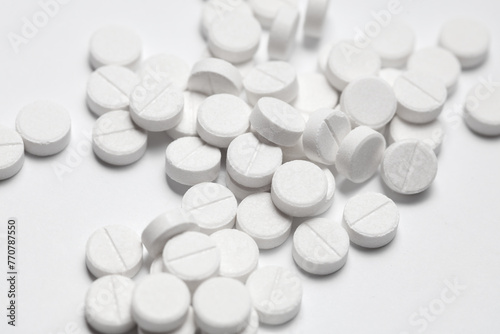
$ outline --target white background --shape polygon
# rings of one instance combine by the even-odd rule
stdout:
[[[5,225],[10,216],[19,220],[19,265],[18,327],[13,330],[5,325],[6,280],[0,279],[1,333],[90,333],[80,312],[84,296],[92,280],[85,267],[84,254],[86,240],[95,229],[108,224],[126,224],[140,233],[149,221],[157,215],[180,204],[181,195],[171,189],[164,174],[164,151],[170,139],[164,134],[151,135],[147,153],[138,163],[124,168],[114,168],[103,164],[90,152],[88,136],[96,119],[85,106],[86,81],[91,71],[88,64],[88,42],[92,33],[101,26],[112,23],[128,26],[143,37],[145,57],[162,52],[177,54],[192,65],[202,55],[205,45],[198,28],[202,0],[133,0],[74,0],[62,6],[55,17],[15,53],[7,38],[9,33],[20,33],[23,17],[31,18],[40,8],[37,1],[0,0],[0,124],[13,128],[17,111],[26,104],[39,99],[51,99],[67,107],[72,117],[72,142],[65,151],[48,159],[27,155],[24,167],[16,177],[0,183],[1,271],[5,273]],[[500,138],[483,138],[469,131],[458,116],[466,92],[482,77],[500,79],[500,37],[499,2],[495,0],[402,0],[403,13],[398,17],[414,26],[418,39],[417,48],[435,45],[441,24],[448,18],[464,14],[484,20],[493,34],[493,47],[487,64],[479,69],[464,73],[458,88],[441,117],[447,128],[447,135],[439,160],[439,173],[431,189],[421,195],[405,197],[387,193],[398,204],[401,215],[400,229],[396,238],[388,247],[372,251],[352,247],[345,267],[338,273],[325,277],[313,277],[300,272],[304,287],[303,306],[297,318],[284,326],[260,328],[262,333],[418,333],[500,333]],[[370,12],[387,9],[387,1],[353,0],[349,1],[332,1],[322,44],[354,36],[356,27],[362,27],[371,19]],[[336,203],[327,216],[340,223],[343,207],[349,198],[365,190],[386,192],[378,175],[365,184],[356,186],[337,177]],[[317,46],[304,44],[300,41],[292,60],[299,73],[316,71]],[[436,316],[429,321],[417,314],[426,308],[439,306],[442,290],[455,281],[466,287]],[[291,238],[277,250],[262,252],[260,265],[276,264],[298,270],[291,257]],[[57,167],[72,166],[70,171],[58,176]],[[266,36],[259,54],[259,60],[265,59]],[[144,267],[137,279],[147,273]],[[419,325],[410,322],[412,315]]]

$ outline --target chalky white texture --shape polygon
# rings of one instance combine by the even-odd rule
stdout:
[[[316,213],[316,215],[320,215],[328,211],[332,206],[334,201],[334,197],[336,189],[336,183],[335,178],[333,174],[329,168],[322,168],[322,169],[325,174],[327,181],[327,194],[323,201],[323,203],[319,210]]]
[[[319,109],[328,108],[332,109],[337,105],[339,98],[338,92],[330,86],[324,75],[317,73],[305,73],[297,75],[298,85],[298,94],[292,105],[298,110],[309,114]]]
[[[394,68],[382,68],[379,73],[379,77],[386,81],[391,87],[393,87],[395,82],[403,72],[402,70]]]
[[[133,68],[140,59],[142,51],[142,42],[139,36],[132,31],[126,28],[118,26],[108,26],[100,29],[93,34],[90,41],[90,64],[95,69],[107,65],[118,65]]]
[[[247,325],[242,331],[238,332],[238,334],[256,334],[258,333],[259,325],[259,316],[256,310],[252,306],[252,311],[249,319]],[[206,333],[201,333],[204,334]]]
[[[329,6],[330,0],[308,0],[307,5],[304,24],[304,34],[309,37],[316,38],[320,38],[322,35],[324,22],[327,15]]]
[[[197,332],[197,328],[194,317],[194,312],[192,308],[193,307],[189,307],[188,314],[183,324],[178,328],[172,331],[164,332],[158,333],[160,332],[155,332],[147,331],[139,327],[138,330],[138,334],[196,334]]]
[[[174,86],[181,90],[185,90],[187,88],[187,84],[190,73],[190,66],[183,60],[174,55],[168,54],[157,54],[143,61],[137,71],[143,85],[147,87],[154,84],[168,79]]]
[[[197,126],[197,119],[198,109],[201,104],[207,97],[206,95],[194,92],[186,91],[184,93],[184,104],[182,114],[182,118],[180,122],[173,128],[166,131],[169,136],[174,139],[178,139],[184,137],[193,137],[198,135],[196,128]]]
[[[163,260],[162,255],[160,255],[153,259],[151,263],[149,273],[152,274],[160,273],[164,272]]]
[[[480,134],[488,136],[500,136],[500,111],[499,107],[500,103],[500,89],[489,90],[484,84],[478,84],[470,91],[466,98],[464,112],[465,110],[465,122],[472,130]]]
[[[437,119],[431,122],[423,124],[416,124],[407,122],[396,116],[391,122],[389,127],[388,136],[389,144],[410,139],[417,139],[429,145],[437,155],[439,153],[444,137],[445,133],[443,124]]]
[[[0,125],[0,180],[5,180],[17,174],[23,166],[24,162],[24,145],[22,137],[15,131]]]
[[[283,163],[289,162],[295,160],[306,160],[308,159],[305,153],[303,142],[303,139],[299,139],[295,145],[294,146],[286,147],[282,147],[283,159]]]
[[[286,6],[279,10],[275,18],[274,19],[270,29],[268,43],[268,54],[270,59],[287,60],[290,58],[295,47],[296,41],[295,42],[300,17],[298,9]]]
[[[225,93],[239,96],[242,86],[242,79],[241,74],[237,68],[225,60],[213,58],[207,58],[201,60],[195,64],[191,72],[188,84],[188,89],[197,92],[207,95]]]
[[[235,196],[237,200],[241,201],[247,197],[253,194],[263,192],[270,192],[271,186],[271,184],[266,185],[262,187],[252,188],[244,186],[238,183],[231,178],[231,176],[227,175],[225,179],[226,186]]]
[[[383,27],[380,32],[371,42],[371,47],[381,58],[383,68],[384,67],[388,67],[401,68],[405,66],[415,47],[415,31],[408,25],[402,21],[394,20],[388,25]]]
[[[202,15],[200,25],[200,29],[203,37],[208,38],[210,29],[212,25],[216,20],[221,19],[234,14],[241,15],[239,14],[244,14],[249,16],[253,15],[252,9],[248,3],[244,0],[208,0],[203,5]]]
[[[335,43],[328,43],[321,46],[318,52],[318,62],[317,66],[319,71],[326,74],[326,70],[328,65],[328,60],[331,52],[336,45]]]
[[[264,28],[270,28],[274,20],[278,13],[281,8],[286,7],[297,8],[298,4],[298,0],[250,0],[249,3],[253,11],[255,16],[259,21]]]

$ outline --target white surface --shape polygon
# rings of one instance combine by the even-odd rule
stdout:
[[[297,28],[298,30],[300,19],[300,12],[296,8],[285,6],[280,9],[274,19],[269,32],[268,47],[268,54],[270,59],[281,60],[287,61],[292,54],[296,44]]]
[[[89,137],[96,117],[85,107],[86,83],[91,72],[88,62],[88,45],[91,34],[100,27],[113,22],[128,26],[143,37],[145,57],[165,51],[180,56],[192,65],[205,48],[198,26],[202,0],[153,1],[87,0],[70,2],[16,54],[5,36],[10,32],[20,33],[22,16],[30,17],[40,9],[36,0],[14,1],[3,0],[0,4],[0,48],[0,86],[3,93],[0,123],[13,129],[17,111],[31,101],[49,98],[66,106],[71,113],[73,129],[71,144],[62,154],[43,159],[27,155],[24,167],[16,177],[0,182],[0,250],[1,266],[4,271],[6,252],[5,223],[10,216],[17,216],[19,224],[19,328],[6,327],[2,310],[1,333],[91,334],[84,321],[82,309],[85,294],[92,281],[84,265],[85,242],[94,230],[107,224],[124,222],[139,233],[158,214],[181,204],[181,196],[166,182],[163,168],[165,148],[170,139],[162,133],[151,135],[146,155],[136,164],[120,169],[101,164],[92,153]],[[426,333],[494,333],[500,331],[500,282],[499,278],[500,192],[500,138],[483,138],[472,133],[457,115],[468,91],[482,78],[498,81],[500,73],[497,60],[500,55],[498,3],[490,0],[403,1],[401,18],[415,28],[418,48],[436,44],[439,30],[446,19],[462,14],[482,19],[493,34],[492,52],[484,67],[463,74],[460,83],[441,117],[447,130],[439,160],[440,172],[431,189],[421,195],[405,197],[389,193],[382,185],[378,176],[357,187],[338,176],[334,206],[327,216],[340,222],[345,202],[360,191],[385,192],[398,204],[401,216],[398,235],[390,245],[379,250],[367,251],[352,247],[347,265],[334,275],[318,279],[299,272],[304,288],[303,305],[298,317],[282,327],[262,327],[258,333],[302,334],[309,333],[416,333],[422,326],[410,324],[409,317],[415,314],[426,326]],[[370,11],[387,8],[386,0],[333,1],[329,10],[323,43],[353,37],[355,28],[371,20]],[[295,269],[291,253],[291,238],[281,248],[261,253],[260,265],[276,264]],[[299,45],[291,61],[299,72],[314,71],[317,66],[317,50]],[[418,313],[420,308],[429,308],[430,302],[438,300],[444,288],[448,297],[455,297],[433,321],[425,321]],[[466,288],[455,294],[446,287],[456,281]],[[0,282],[1,299],[5,302],[6,282],[3,278]],[[261,49],[258,56],[265,57],[265,50]],[[139,275],[147,273],[146,265]]]

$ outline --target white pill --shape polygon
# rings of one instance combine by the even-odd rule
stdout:
[[[329,56],[336,44],[334,43],[329,43],[324,45],[319,49],[318,56],[318,68],[321,73],[326,73],[326,68],[327,70]]]
[[[397,229],[399,222],[399,212],[395,203],[387,197],[378,193],[365,193],[354,197],[349,200],[345,206],[343,216],[343,225],[346,229],[352,242],[357,245],[368,248],[378,248],[386,245],[392,241],[396,235]]]
[[[351,125],[347,116],[341,111],[329,109],[319,109],[310,115],[309,119],[306,124],[302,142],[304,147],[304,152],[309,160],[327,165],[333,165],[341,143],[351,130]]]
[[[342,268],[346,262],[349,249],[349,237],[345,229],[332,221],[321,218],[315,218],[302,223],[296,230],[293,237],[293,250],[292,252],[293,258],[297,265],[305,271],[312,274],[319,275],[327,275],[335,272]]]
[[[242,86],[242,79],[241,74],[237,68],[225,60],[213,58],[206,58],[196,63],[193,68],[188,83],[188,88],[189,90],[209,95],[225,93],[239,96]]]
[[[92,135],[93,139],[93,149],[96,155],[102,160],[110,164],[120,166],[130,164],[139,160],[145,153],[147,146],[147,133],[134,124],[130,116],[129,112],[121,110],[106,113],[98,118],[94,126]]]
[[[274,20],[278,13],[281,8],[286,7],[297,8],[298,4],[298,0],[250,0],[249,3],[253,10],[255,16],[259,21],[264,28],[270,28]]]
[[[48,156],[56,154],[65,149],[69,143],[71,138],[71,121],[70,116],[67,110],[59,105],[49,101],[38,101],[28,105],[21,109],[16,118],[16,129],[23,139],[24,147],[27,152],[37,156]]]
[[[396,97],[392,88],[389,84],[382,79],[377,77],[365,77],[351,82],[345,89],[341,97],[341,109],[350,119],[354,126],[364,125],[374,129],[379,129],[383,127],[391,121],[395,114],[397,109],[397,102]]]
[[[297,97],[292,104],[296,109],[306,113],[312,113],[319,109],[327,108],[332,109],[337,105],[339,98],[338,92],[331,87],[324,75],[317,73],[306,73],[297,75],[298,85],[298,93]]]
[[[325,174],[318,166],[308,161],[296,160],[285,164],[279,167],[273,176],[271,192],[273,202],[278,209],[291,216],[296,217],[303,217],[314,216],[321,209],[327,194],[328,186]]]
[[[407,140],[392,144],[386,151],[381,166],[381,174],[385,184],[392,190],[398,193],[406,195],[418,194],[429,188],[437,175],[438,165],[437,157],[430,146],[418,140]]]
[[[500,136],[500,111],[498,106],[500,105],[500,89],[488,88],[482,83],[476,86],[467,94],[464,110],[464,118],[467,125],[474,131],[480,134],[488,136]]]
[[[241,331],[237,333],[239,334],[256,334],[258,333],[259,325],[259,316],[255,308],[252,308],[251,314],[247,324],[246,327]]]
[[[453,53],[458,59],[461,64],[462,68],[467,69],[478,66],[486,60],[490,48],[491,38],[489,30],[480,22],[476,20],[468,18],[455,18],[446,22],[442,28],[439,41],[440,46]]]
[[[158,333],[160,332],[155,332],[147,331],[139,327],[138,330],[138,334],[196,334],[197,332],[197,328],[194,317],[194,312],[191,306],[189,309],[188,314],[183,324],[178,328],[172,331],[164,332]]]
[[[437,155],[439,152],[445,135],[443,124],[437,119],[429,123],[421,124],[416,124],[407,122],[396,116],[391,122],[389,127],[388,136],[390,144],[409,139],[417,139],[429,145]]]
[[[197,132],[201,138],[209,144],[221,148],[227,148],[233,139],[247,132],[250,126],[249,118],[252,111],[246,102],[236,96],[228,94],[218,94],[208,97],[199,107],[197,121]]]
[[[216,179],[219,174],[221,159],[221,153],[219,149],[209,145],[199,138],[195,137],[185,137],[176,140],[167,146],[166,155],[166,165],[165,169],[166,173],[172,180],[185,185],[195,185],[204,182],[210,182]]]
[[[238,183],[247,187],[254,188],[265,187],[271,183],[273,175],[276,170],[282,163],[282,152],[279,147],[273,146],[260,142],[255,135],[251,133],[247,133],[238,137],[232,141],[228,148],[227,155],[226,169],[230,177]]]
[[[343,41],[334,46],[329,55],[325,73],[326,77],[332,86],[342,92],[348,84],[363,77],[370,76],[377,76],[381,66],[381,60],[377,53],[370,49],[370,48],[358,49],[352,41]]]
[[[0,180],[5,180],[17,174],[23,166],[24,162],[24,145],[22,137],[15,131],[0,125]]]
[[[390,67],[401,68],[405,66],[411,54],[413,53],[415,45],[415,32],[410,26],[403,22],[395,20],[388,25],[383,27],[380,32],[371,42],[371,48],[380,56],[383,67]]]
[[[234,279],[223,277],[216,277],[208,280],[200,285],[193,297],[193,307],[195,314],[195,321],[202,331],[214,334],[237,333],[245,329],[250,318],[252,309],[252,305],[249,293],[244,284]]]
[[[220,253],[214,241],[207,235],[197,232],[186,232],[173,238],[167,242],[163,251],[163,260],[166,271],[182,279],[188,286],[191,292],[194,292],[203,281],[218,274],[220,263]]]
[[[309,37],[316,38],[320,38],[322,35],[324,22],[327,15],[330,0],[308,0],[307,4],[307,8],[305,16],[304,27],[304,34]]]
[[[111,65],[118,65],[133,68],[140,59],[142,51],[142,43],[139,36],[129,29],[117,26],[109,26],[100,29],[92,35],[90,43],[90,62],[93,68],[96,69],[102,66]]]
[[[392,87],[393,87],[395,82],[403,72],[402,70],[394,68],[382,68],[379,73],[379,77],[383,79],[385,81]]]
[[[335,178],[333,174],[330,169],[326,168],[322,168],[322,169],[325,174],[327,181],[327,194],[320,209],[316,212],[316,215],[320,215],[326,212],[332,207],[334,199],[334,197],[336,189],[336,183]]]
[[[308,159],[305,153],[305,151],[303,143],[303,139],[299,139],[295,145],[294,146],[286,147],[282,147],[283,157],[283,163],[284,163],[296,160],[306,160]]]
[[[91,111],[99,116],[107,112],[115,110],[127,110],[129,106],[129,95],[137,84],[139,84],[139,77],[133,72],[127,68],[114,65],[100,67],[92,73],[87,85],[87,103]]]
[[[297,315],[300,309],[302,298],[302,284],[300,279],[297,274],[287,269],[276,266],[267,266],[256,270],[249,278],[246,285],[250,293],[254,307],[258,311],[260,323],[271,325],[279,325],[289,321]]]
[[[200,29],[203,37],[208,38],[210,29],[212,25],[215,21],[219,19],[224,18],[233,14],[238,13],[238,15],[243,14],[249,16],[253,16],[252,8],[250,6],[246,1],[242,0],[208,0],[203,6],[202,15],[200,25]]]
[[[176,235],[180,234],[187,231],[198,231],[199,227],[194,221],[193,217],[186,211],[178,208],[166,212],[158,216],[148,224],[148,225],[143,231],[141,238],[144,245],[148,251],[149,255],[154,258],[162,252],[166,242]]]
[[[265,97],[274,97],[288,103],[292,102],[296,97],[298,93],[298,85],[296,72],[294,67],[288,63],[280,61],[272,61],[257,65],[248,73],[243,82],[247,98],[251,105],[255,105],[260,98]]]
[[[192,137],[199,136],[196,129],[197,125],[197,121],[198,109],[201,104],[207,97],[206,95],[194,92],[186,91],[184,93],[184,104],[182,114],[182,118],[179,124],[173,128],[166,131],[169,136],[174,139],[178,139],[184,137]]]
[[[447,92],[444,83],[439,79],[423,72],[406,72],[399,77],[395,82],[393,87],[394,93],[398,102],[397,115],[408,122],[417,123],[424,123],[431,122],[439,116],[447,99]]]
[[[161,255],[154,258],[154,259],[151,263],[149,273],[152,274],[160,273],[164,272],[163,261],[163,259]]]
[[[135,324],[131,311],[133,291],[135,286],[134,282],[130,278],[119,275],[108,275],[100,278],[94,281],[87,292],[85,300],[85,317],[90,326],[97,331],[104,333],[125,333],[134,328]]]
[[[160,274],[149,275],[138,283],[134,290],[132,302],[132,314],[139,327],[147,331],[156,332],[163,332],[175,330],[181,326],[187,319],[191,298],[189,290],[184,282],[173,275],[166,273],[158,273]]]
[[[297,33],[300,17],[298,9],[284,5],[278,12],[272,23],[269,34],[268,45],[268,54],[270,59],[283,60],[288,60],[292,54],[295,47]]]
[[[382,159],[386,145],[384,137],[378,132],[365,126],[360,126],[351,131],[344,139],[341,144],[336,159],[336,167],[338,172],[352,182],[357,183],[362,183],[366,181],[374,175],[378,168]]]
[[[201,232],[208,234],[224,229],[229,229],[234,226],[237,209],[237,200],[230,190],[222,185],[216,183],[205,182],[196,185],[188,190],[183,197],[182,202],[182,208],[190,214],[192,220],[199,226]]]
[[[226,186],[235,196],[237,200],[241,201],[247,197],[253,194],[263,192],[270,192],[271,186],[270,182],[268,185],[262,187],[252,188],[244,186],[238,183],[231,178],[231,176],[227,175],[225,179],[226,185]]]
[[[416,52],[408,59],[408,70],[422,73],[434,76],[442,80],[446,87],[448,94],[450,94],[455,91],[461,74],[461,66],[456,56],[449,51],[439,47],[430,47]]]
[[[142,244],[138,235],[131,229],[125,226],[119,225],[112,225],[101,228],[94,232],[88,240],[86,246],[86,263],[89,270],[95,277],[101,277],[107,275],[118,274],[130,277],[135,276],[142,266],[143,256]]]
[[[185,90],[187,88],[187,84],[190,73],[190,67],[185,61],[171,54],[158,54],[147,59],[142,63],[137,71],[137,73],[141,79],[142,84],[145,86],[151,85],[168,79],[175,86],[181,90]]]

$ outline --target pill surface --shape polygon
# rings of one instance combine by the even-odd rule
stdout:
[[[383,67],[388,67],[401,68],[405,66],[410,56],[414,50],[415,44],[415,33],[411,27],[402,21],[393,20],[391,23],[381,29],[379,34],[372,40],[370,45],[375,52],[380,56]]]
[[[138,330],[138,334],[196,334],[197,332],[197,327],[194,318],[194,312],[191,306],[189,308],[188,314],[183,324],[178,328],[172,331],[157,333],[159,332],[155,332],[147,331],[139,327]]]
[[[270,28],[274,19],[278,14],[279,10],[284,7],[290,7],[295,8],[299,5],[297,0],[250,0],[249,3],[253,10],[254,14],[264,28]]]
[[[17,174],[21,169],[24,163],[24,145],[22,137],[15,131],[0,125],[0,180],[5,180]]]
[[[182,114],[182,118],[180,122],[173,128],[166,131],[169,136],[174,139],[178,139],[184,137],[192,137],[199,136],[196,129],[197,125],[197,121],[198,109],[201,104],[207,97],[206,95],[194,92],[186,91],[184,93],[184,104]]]
[[[252,308],[252,311],[249,319],[247,325],[242,331],[238,332],[238,334],[256,334],[258,333],[259,325],[259,316],[255,308]]]
[[[126,28],[118,26],[108,26],[100,29],[92,35],[90,43],[90,64],[95,69],[107,65],[118,65],[133,68],[140,59],[142,51],[142,42],[138,35]]]
[[[152,274],[160,273],[164,272],[163,261],[162,255],[155,257],[154,259],[151,263],[149,273]]]
[[[328,64],[328,59],[330,54],[332,50],[336,44],[334,43],[328,43],[321,46],[318,53],[318,70],[322,73],[326,73],[326,69]]]
[[[225,60],[213,58],[206,58],[195,64],[192,70],[188,83],[188,89],[197,92],[207,95],[220,94],[225,93],[238,96],[242,88],[242,79],[241,74],[237,68]]]
[[[283,157],[283,163],[289,162],[295,160],[306,160],[308,159],[305,153],[303,142],[303,136],[301,140],[300,138],[294,146],[286,147],[282,147]]]
[[[244,186],[238,183],[231,178],[231,176],[227,175],[225,179],[226,185],[226,186],[235,196],[237,200],[241,201],[247,197],[253,194],[263,192],[270,192],[271,186],[271,184],[266,185],[262,187],[252,188]]]
[[[429,123],[421,124],[416,124],[407,122],[396,116],[391,122],[388,131],[388,139],[390,144],[410,139],[417,139],[429,145],[437,155],[439,153],[445,134],[443,124],[437,119]]]
[[[391,87],[393,87],[395,82],[403,72],[402,70],[394,68],[382,68],[379,73],[379,77],[386,81]]]
[[[168,54],[157,54],[147,59],[142,63],[137,71],[142,83],[146,87],[168,79],[174,86],[181,90],[185,90],[187,88],[187,84],[190,73],[190,66],[183,60],[174,55]]]
[[[332,88],[324,76],[324,75],[317,73],[306,73],[297,75],[298,87],[298,94],[292,105],[300,111],[310,114],[317,110],[326,108],[333,109],[338,104],[339,95],[337,91]]]
[[[304,34],[309,37],[316,38],[320,38],[322,35],[324,22],[327,15],[330,0],[308,0],[307,5],[304,24]]]
[[[319,209],[316,213],[316,215],[320,215],[328,211],[331,207],[333,205],[334,197],[336,189],[336,183],[335,178],[333,174],[330,169],[326,168],[322,168],[322,169],[325,174],[327,182],[327,194],[323,201],[323,203]]]
[[[200,25],[200,29],[203,37],[208,38],[210,29],[213,23],[220,18],[224,18],[233,14],[238,13],[238,15],[243,14],[250,16],[254,15],[253,14],[252,9],[246,1],[242,0],[208,0],[203,5],[202,15]]]
[[[268,45],[268,54],[270,59],[283,60],[288,60],[290,57],[295,47],[295,41],[300,17],[298,9],[284,5],[278,12],[272,23],[269,34]]]
[[[480,134],[488,136],[500,136],[500,111],[498,107],[500,104],[500,90],[496,89],[491,92],[487,90],[484,84],[479,84],[472,89],[467,96],[464,109],[465,121],[469,128]],[[480,97],[486,97],[484,98],[478,98]]]

